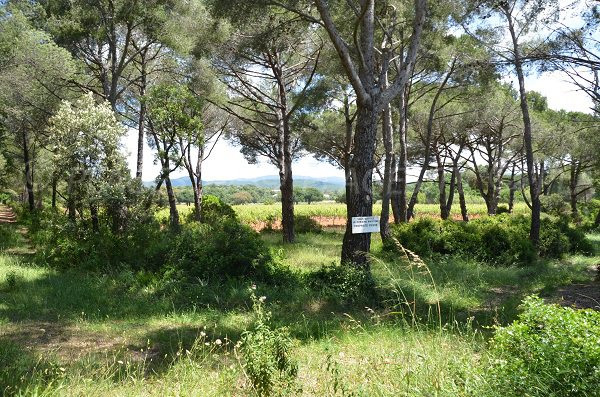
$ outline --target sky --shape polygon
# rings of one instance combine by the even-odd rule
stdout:
[[[277,168],[265,161],[252,165],[247,163],[237,147],[232,146],[229,142],[221,140],[216,145],[211,155],[203,164],[203,179],[207,181],[249,178],[278,174]],[[577,91],[574,85],[568,82],[558,71],[539,76],[534,75],[527,77],[526,86],[528,91],[536,91],[547,97],[549,108],[559,110],[590,112],[591,101],[584,93]],[[293,163],[293,172],[296,177],[301,176],[326,177],[333,176],[344,177],[343,171],[327,163],[316,160],[309,153]],[[154,164],[154,154],[146,144],[144,155],[143,180],[148,181],[152,180],[159,174],[159,167]],[[125,149],[128,154],[128,162],[134,176],[135,171],[137,140],[137,131],[131,130],[124,140]],[[184,171],[177,171],[172,177],[178,177],[186,175]]]

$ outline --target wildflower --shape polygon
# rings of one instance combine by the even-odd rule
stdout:
[[[266,296],[261,296],[259,299],[260,302],[263,303],[266,301]]]
[[[216,345],[221,345],[222,343],[221,339],[216,339],[215,342]]]

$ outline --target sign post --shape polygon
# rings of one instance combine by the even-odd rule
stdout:
[[[380,217],[376,216],[368,216],[366,217],[352,217],[352,234],[379,232],[380,230]]]

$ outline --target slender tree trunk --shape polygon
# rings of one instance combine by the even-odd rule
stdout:
[[[569,188],[570,194],[570,204],[572,216],[576,217],[578,214],[577,202],[578,198],[577,190],[578,182],[581,166],[579,162],[576,161],[571,165],[570,172]]]
[[[34,193],[33,176],[31,163],[29,141],[27,129],[23,128],[22,131],[22,141],[23,153],[24,167],[25,185],[26,189],[28,206],[30,211],[35,211],[35,200]]]
[[[202,222],[202,209],[203,193],[202,170],[202,165],[204,158],[204,143],[201,143],[199,146],[198,158],[197,158],[195,178],[196,178],[194,186],[194,203],[195,219],[200,222]]]
[[[458,163],[458,157],[457,159],[453,161],[453,165],[447,200],[446,207],[449,216],[450,216],[453,204],[455,193],[456,185],[456,181],[457,175],[459,172],[458,166],[457,161]]]
[[[462,220],[468,223],[469,219],[466,203],[462,180],[462,174],[458,171],[456,178],[457,188],[459,195],[459,200],[461,212]]]
[[[396,188],[397,192],[395,192],[394,199],[396,210],[394,213],[394,220],[396,224],[406,222],[408,221],[407,214],[407,195],[406,191],[407,183],[407,138],[406,95],[403,93],[399,99],[399,122],[398,126],[399,144],[400,144],[399,151],[398,166]]]
[[[382,115],[383,119],[382,126],[382,131],[384,147],[385,151],[384,168],[383,191],[382,196],[382,207],[380,221],[380,234],[383,241],[389,240],[391,236],[389,224],[390,206],[390,202],[392,191],[392,178],[393,156],[394,150],[393,145],[392,120],[391,105],[389,104],[384,107]]]
[[[519,85],[520,103],[524,126],[524,144],[528,176],[529,187],[531,199],[531,206],[532,216],[529,237],[533,244],[537,247],[539,243],[539,239],[541,222],[540,218],[541,214],[541,205],[539,195],[538,179],[535,174],[534,167],[534,158],[532,136],[532,129],[526,93],[524,75],[518,40],[514,27],[511,13],[507,6],[504,10],[509,26],[513,46],[514,64],[518,79]]]
[[[92,229],[94,233],[98,233],[99,231],[99,222],[98,209],[97,205],[93,204],[90,204],[89,208],[90,212],[92,225]]]
[[[517,189],[515,178],[515,165],[513,164],[511,172],[510,182],[509,189],[509,198],[508,209],[509,213],[512,213],[514,208],[514,204],[515,192]]]
[[[363,104],[359,102],[357,112],[356,132],[354,136],[354,156],[351,162],[351,178],[350,193],[347,197],[347,211],[348,215],[342,249],[341,263],[351,263],[360,268],[369,269],[368,255],[370,251],[371,233],[352,234],[352,217],[372,216],[373,205],[372,190],[372,176],[374,165],[374,153],[376,141],[377,112],[375,104]]]
[[[170,212],[169,223],[172,230],[178,231],[180,224],[179,219],[179,215],[176,204],[176,199],[171,182],[170,177],[167,172],[166,176],[164,178],[168,199]]]
[[[445,168],[440,154],[436,152],[435,157],[436,157],[438,178],[439,200],[440,214],[441,220],[448,220],[449,214],[447,207],[446,189],[445,172]]]
[[[51,207],[52,209],[56,209],[57,201],[57,184],[58,182],[56,177],[53,177],[52,180],[52,200]]]
[[[136,174],[136,179],[142,180],[143,166],[143,153],[145,138],[145,125],[146,111],[145,94],[147,82],[146,66],[146,62],[142,59],[141,65],[140,98],[140,105],[138,121],[138,136],[137,151]]]

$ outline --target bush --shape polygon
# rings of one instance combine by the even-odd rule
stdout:
[[[259,235],[249,227],[231,219],[227,219],[221,223],[215,225],[194,223],[183,225],[180,234],[175,237],[167,261],[167,267],[172,271],[176,271],[182,276],[189,279],[200,278],[224,278],[256,275],[263,274],[270,261],[270,254]]]
[[[533,262],[536,256],[535,250],[528,238],[530,223],[529,217],[519,216],[511,216],[507,214],[477,219],[467,223],[448,220],[442,221],[425,218],[406,224],[397,225],[393,227],[394,236],[407,248],[422,256],[430,256],[434,254],[451,255],[460,255],[498,265],[525,264]],[[543,218],[540,234],[539,254],[543,257],[558,258],[566,252],[578,252],[588,254],[593,252],[593,247],[582,231],[570,226],[566,220],[562,219]]]
[[[542,211],[555,216],[562,216],[567,215],[571,212],[569,206],[561,194],[554,193],[546,196],[544,195],[540,196],[540,202]]]
[[[109,272],[125,268],[156,271],[164,264],[169,238],[169,232],[161,230],[159,223],[151,217],[147,217],[142,221],[130,222],[126,231],[120,234],[114,234],[107,227],[103,227],[96,234],[87,225],[70,223],[63,215],[47,212],[32,222],[32,240],[37,247],[36,258],[38,262],[60,269],[80,269],[90,271]]]
[[[321,225],[316,221],[309,216],[303,215],[296,215],[294,218],[294,224],[296,233],[320,233],[323,229]]]
[[[307,286],[312,289],[319,291],[322,295],[339,303],[346,304],[350,304],[358,302],[373,302],[376,298],[376,286],[370,272],[364,270],[350,265],[340,265],[332,264],[322,266],[319,270],[306,274],[305,279]]]
[[[558,397],[597,396],[600,389],[600,313],[590,310],[575,310],[554,305],[547,305],[538,297],[527,297],[523,303],[524,311],[511,326],[497,328],[491,344],[491,353],[495,359],[486,373],[487,391],[490,395],[497,395],[498,391],[507,396],[554,396]]]

